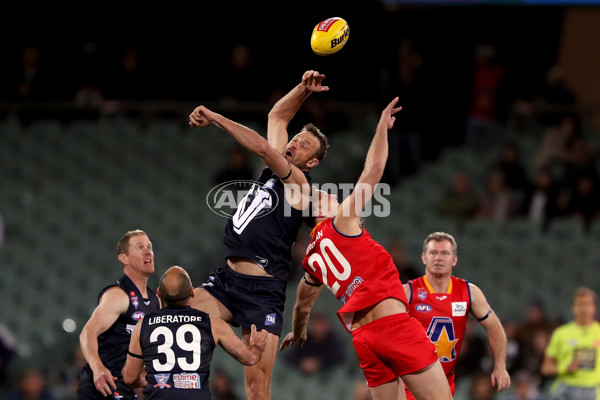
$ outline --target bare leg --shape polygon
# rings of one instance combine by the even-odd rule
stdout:
[[[246,396],[248,400],[269,400],[271,396],[270,390],[271,376],[273,367],[278,350],[279,336],[269,333],[266,347],[259,362],[252,366],[245,366],[245,386]],[[242,333],[243,339],[247,344],[250,336],[250,328],[243,327]]]
[[[402,376],[402,380],[406,383],[411,392],[417,400],[452,400],[452,396],[448,382],[442,367],[439,361],[436,362],[426,367],[415,373]]]
[[[400,396],[399,386],[400,387],[398,378],[397,378],[389,382],[375,387],[370,387],[369,389],[373,400],[399,400],[404,398]]]
[[[216,316],[228,322],[232,320],[233,316],[228,309],[205,289],[200,287],[194,289],[194,296],[190,300],[189,305],[193,308],[200,310],[209,314],[209,315]]]

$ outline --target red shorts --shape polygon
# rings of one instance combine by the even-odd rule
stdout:
[[[454,396],[455,390],[455,374],[453,373],[449,376],[447,376],[448,381],[450,388],[452,396]],[[405,389],[406,399],[409,400],[416,400],[416,399],[412,394],[406,385],[404,385]]]
[[[391,381],[397,377],[416,372],[432,364],[438,360],[435,348],[428,337],[420,322],[406,313],[399,313],[379,319],[353,330],[353,344],[369,387],[375,387]]]

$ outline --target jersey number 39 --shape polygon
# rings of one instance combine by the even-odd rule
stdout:
[[[151,343],[156,343],[161,335],[164,339],[164,343],[157,346],[157,351],[166,356],[166,362],[162,363],[157,359],[153,359],[153,366],[155,370],[160,372],[171,371],[177,362],[182,371],[195,371],[201,366],[201,332],[195,325],[189,324],[184,324],[177,329],[174,338],[173,331],[165,326],[160,326],[154,329],[150,336]],[[172,347],[175,342],[179,349],[192,353],[191,362],[188,362],[188,357],[176,357]],[[186,340],[186,336],[191,336],[190,340]]]

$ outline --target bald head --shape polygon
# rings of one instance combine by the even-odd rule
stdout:
[[[165,306],[178,307],[185,306],[188,302],[193,288],[191,280],[187,272],[182,268],[178,266],[173,266],[166,271],[162,276],[159,283],[159,289],[158,293],[162,300]]]

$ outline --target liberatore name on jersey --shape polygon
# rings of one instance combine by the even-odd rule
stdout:
[[[349,332],[354,313],[377,303],[387,298],[396,298],[409,306],[398,273],[391,256],[381,245],[374,240],[364,227],[362,233],[356,236],[348,236],[341,233],[336,229],[332,218],[318,224],[311,234],[312,240],[307,248],[303,264],[304,269],[316,279],[323,283],[344,305],[338,310],[338,317]]]

